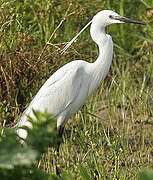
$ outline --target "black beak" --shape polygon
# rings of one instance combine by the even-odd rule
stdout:
[[[137,24],[146,25],[145,23],[135,20],[130,19],[125,17],[119,16],[111,16],[112,20],[113,19],[119,20],[126,23],[133,23]]]

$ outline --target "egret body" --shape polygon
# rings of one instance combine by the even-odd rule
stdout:
[[[57,128],[61,136],[66,123],[71,115],[75,114],[83,105],[87,99],[99,86],[106,76],[109,70],[110,66],[112,62],[113,50],[113,42],[111,36],[105,33],[105,27],[111,24],[128,22],[140,24],[145,24],[138,21],[132,20],[122,17],[118,14],[112,11],[108,10],[103,10],[96,14],[91,21],[87,25],[91,24],[90,33],[93,40],[99,47],[99,55],[96,61],[93,63],[85,62],[87,61],[78,60],[71,62],[65,65],[55,72],[44,84],[40,89],[30,104],[27,108],[23,113],[18,123],[18,128],[17,132],[21,138],[26,138],[27,132],[19,127],[24,125],[30,127],[32,123],[28,122],[28,116],[35,119],[33,112],[33,110],[37,110],[42,112],[46,111],[51,114],[53,114],[55,119],[57,119]],[[78,36],[78,35],[65,47],[64,52]]]

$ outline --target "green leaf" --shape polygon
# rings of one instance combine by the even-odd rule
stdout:
[[[146,170],[141,170],[139,173],[139,180],[153,180],[153,169],[144,169]]]
[[[0,168],[11,169],[15,168],[13,167],[18,165],[23,166],[30,166],[36,158],[37,154],[34,150],[30,149],[27,149],[14,147],[13,148],[9,150],[10,149],[4,149],[4,152],[0,151]],[[5,151],[6,150],[8,151]]]
[[[1,137],[0,146],[0,168],[11,169],[15,168],[13,167],[16,166],[30,166],[36,158],[37,156],[37,152],[34,150],[28,147],[26,147],[20,144],[19,140],[17,138],[16,134],[10,128],[9,132],[8,129],[4,137]]]
[[[62,139],[58,137],[58,132],[56,128],[56,120],[52,118],[52,115],[46,113],[42,113],[35,111],[34,112],[36,119],[35,121],[31,119],[29,119],[29,122],[31,122],[33,128],[31,129],[30,129],[27,127],[23,127],[23,129],[24,129],[28,132],[28,136],[26,140],[25,141],[29,146],[38,151],[39,151],[40,154],[47,152],[49,146],[51,146],[55,148],[57,148],[59,143],[61,140]]]
[[[80,162],[79,165],[80,174],[83,180],[87,180],[91,179],[87,171],[81,164]]]

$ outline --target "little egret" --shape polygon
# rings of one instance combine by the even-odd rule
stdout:
[[[105,33],[105,27],[112,24],[119,23],[124,23],[126,22],[140,24],[144,25],[145,24],[139,21],[133,20],[123,17],[116,13],[110,10],[104,10],[97,13],[89,23],[69,42],[66,46],[63,51],[64,52],[81,33],[91,24],[90,33],[93,40],[99,47],[99,55],[97,59],[94,63],[89,63],[85,61],[81,60],[77,60],[69,63],[65,65],[55,72],[44,84],[40,89],[27,108],[21,116],[17,126],[18,127],[17,132],[20,137],[25,138],[27,137],[27,132],[21,128],[23,125],[27,126],[31,128],[31,124],[28,120],[28,116],[35,119],[33,112],[35,110],[43,112],[47,112],[54,115],[54,118],[57,119],[57,130],[59,131],[59,135],[62,136],[63,130],[65,125],[69,118],[79,110],[83,105],[87,99],[98,87],[104,79],[109,70],[110,66],[112,62],[113,50],[113,42],[111,36]]]

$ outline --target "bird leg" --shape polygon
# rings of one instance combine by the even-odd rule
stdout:
[[[64,131],[64,126],[60,126],[58,133],[58,137],[62,137],[62,135]]]
[[[62,137],[64,130],[64,126],[60,126],[58,132],[58,137],[62,139]],[[59,176],[61,174],[60,170],[56,165],[56,174]],[[59,152],[61,141],[58,141],[57,148],[58,156],[59,154]]]
[[[62,137],[64,130],[64,126],[60,126],[58,130],[58,136],[61,140],[62,138]],[[57,151],[59,154],[59,152],[61,141],[58,141],[57,144]]]

